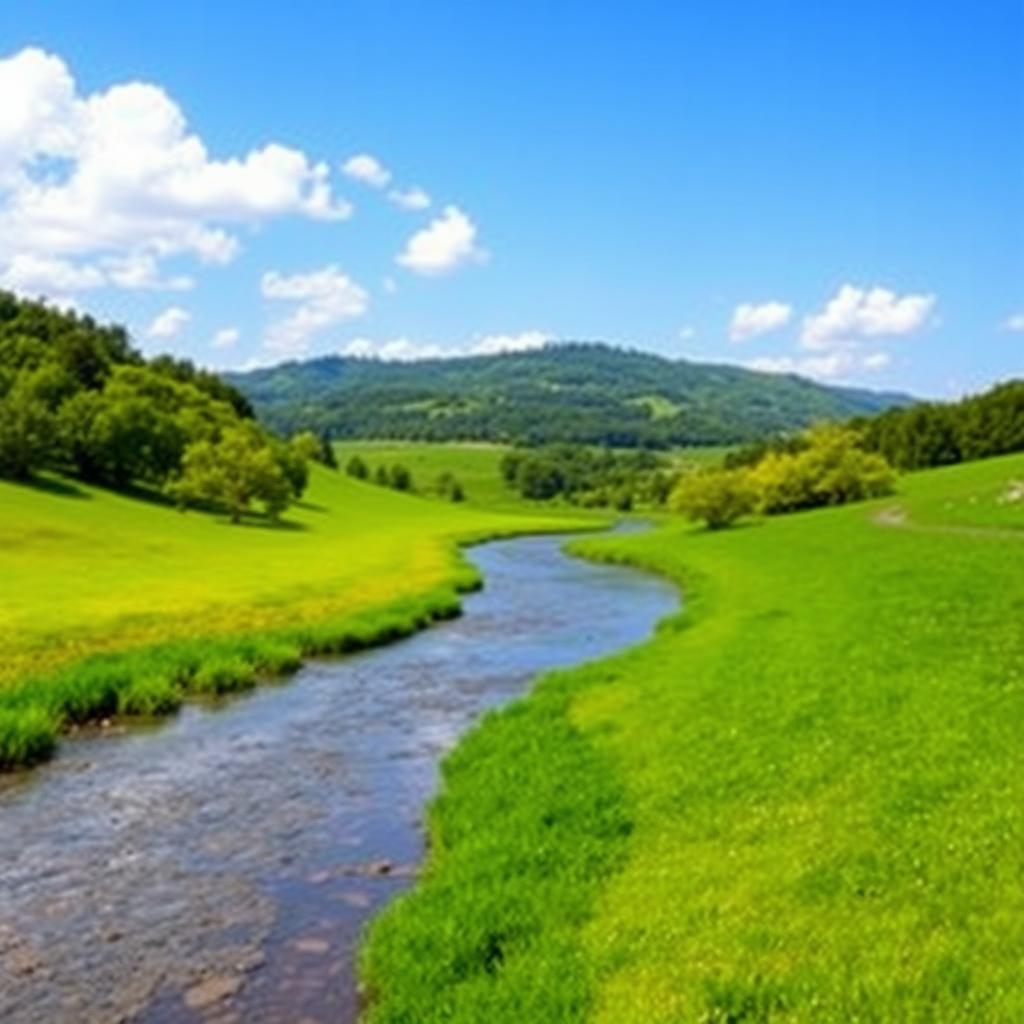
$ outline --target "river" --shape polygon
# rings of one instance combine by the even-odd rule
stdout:
[[[466,552],[485,577],[486,589],[465,598],[463,615],[393,645],[337,660],[310,662],[291,678],[215,706],[194,704],[152,728],[97,730],[63,742],[56,760],[28,774],[0,779],[0,1019],[9,1024],[183,1024],[298,1024],[354,1021],[359,1013],[353,969],[358,938],[368,919],[408,884],[423,853],[422,810],[436,787],[439,759],[484,710],[522,694],[536,673],[593,659],[641,641],[678,603],[673,587],[628,568],[591,564],[563,554],[564,538],[532,537],[489,543]]]

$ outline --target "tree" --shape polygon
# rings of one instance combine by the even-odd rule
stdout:
[[[369,469],[366,463],[358,454],[351,456],[346,465],[345,470],[348,475],[359,480],[366,480],[369,475]]]
[[[207,503],[226,509],[233,523],[239,523],[253,502],[260,502],[269,517],[276,519],[287,506],[293,493],[292,487],[275,453],[259,430],[251,423],[245,422],[225,431],[218,441],[203,440],[190,444],[184,453],[181,474],[168,486],[168,491],[183,504]]]
[[[18,479],[25,479],[45,464],[51,452],[55,430],[55,419],[43,399],[36,394],[28,377],[17,381],[0,400],[0,476]]]
[[[316,457],[319,462],[324,466],[331,469],[338,469],[338,462],[334,448],[329,436],[325,433],[321,433],[318,440],[319,446],[319,452]]]
[[[392,488],[398,491],[408,491],[412,489],[412,479],[411,474],[407,468],[401,464],[396,464],[391,467],[389,478],[389,483]]]
[[[692,472],[681,477],[670,499],[670,505],[673,510],[681,513],[692,521],[703,521],[709,529],[715,530],[725,528],[733,523],[740,517],[753,511],[755,506],[755,494],[747,473],[742,470],[713,469]]]

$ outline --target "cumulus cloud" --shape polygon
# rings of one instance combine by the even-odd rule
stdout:
[[[455,206],[450,205],[426,227],[415,234],[408,240],[405,248],[396,258],[397,263],[416,273],[428,276],[444,274],[470,262],[483,260],[486,254],[476,246],[477,230],[471,219]]]
[[[64,262],[56,277],[78,274],[81,287],[98,287],[99,283],[120,287],[186,287],[187,277],[162,278],[158,264],[169,257],[184,255],[204,263],[226,263],[236,255],[240,242],[232,230],[284,215],[335,221],[350,216],[351,206],[333,195],[328,164],[314,161],[298,150],[271,142],[244,155],[214,159],[175,101],[158,85],[132,81],[91,93],[81,93],[62,58],[30,47],[0,61],[0,270],[7,274],[20,258],[33,257]]]
[[[507,352],[519,352],[539,349],[551,343],[552,339],[551,333],[534,329],[514,334],[492,334],[479,336],[464,345],[444,347],[432,342],[416,342],[404,337],[383,341],[379,341],[364,337],[355,338],[341,349],[341,354],[354,357],[379,359],[385,361],[410,361],[435,358],[454,358],[478,355],[491,355]]]
[[[515,334],[493,334],[484,336],[477,339],[468,347],[467,354],[478,355],[490,355],[509,352],[518,352],[534,350],[545,347],[551,340],[550,333],[538,330],[530,330]]]
[[[166,309],[155,317],[146,330],[146,335],[152,339],[168,340],[178,336],[191,319],[191,314],[180,307],[173,306]]]
[[[734,311],[729,325],[729,339],[735,342],[743,341],[778,329],[786,325],[791,319],[793,309],[790,305],[777,301],[770,301],[760,304],[744,303],[737,306]]]
[[[360,358],[372,358],[387,361],[397,361],[404,362],[443,357],[447,354],[441,346],[433,343],[417,343],[403,337],[386,341],[377,341],[367,338],[355,338],[340,350],[343,355]]]
[[[362,316],[370,306],[368,292],[332,264],[319,270],[303,274],[286,275],[273,271],[265,273],[261,280],[261,292],[265,298],[294,303],[296,308],[288,315],[270,326],[263,341],[267,349],[289,356],[298,356],[307,351],[312,338],[323,331],[344,321]]]
[[[353,156],[342,164],[342,172],[352,179],[375,188],[383,188],[388,185],[392,177],[391,173],[381,162],[371,155],[366,153]]]
[[[64,259],[27,253],[18,253],[12,257],[0,275],[0,285],[12,291],[27,295],[48,295],[92,289],[102,286],[105,282],[105,275],[98,269],[91,266],[80,266]]]
[[[1017,332],[1024,332],[1024,311],[1010,316],[1003,324],[1003,329],[1008,331]]]
[[[431,198],[427,192],[418,186],[414,186],[406,189],[393,189],[388,194],[388,199],[393,203],[403,209],[411,211],[418,211],[426,209],[431,205]]]
[[[803,348],[822,351],[846,347],[861,340],[887,336],[891,337],[908,335],[920,329],[925,323],[935,304],[935,296],[930,294],[910,294],[899,296],[890,289],[879,287],[864,289],[845,283],[820,312],[805,318],[800,339]]]
[[[211,340],[211,346],[218,349],[224,349],[233,347],[239,341],[240,335],[240,330],[236,327],[225,327],[215,332]]]
[[[855,351],[838,350],[816,355],[791,356],[787,355],[757,357],[744,363],[748,368],[768,373],[792,374],[829,381],[849,379],[865,371],[876,372],[888,366],[892,362],[889,353],[878,351],[863,355]]]

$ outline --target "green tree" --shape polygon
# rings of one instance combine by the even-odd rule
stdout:
[[[359,480],[367,480],[369,476],[369,468],[363,459],[356,453],[347,461],[345,469],[347,475]]]
[[[410,472],[403,464],[396,464],[391,467],[389,475],[389,485],[394,489],[398,491],[410,491],[412,488],[412,477]]]
[[[238,523],[254,502],[259,502],[268,516],[275,519],[283,512],[293,494],[292,485],[281,466],[278,456],[257,428],[247,422],[226,430],[218,441],[201,440],[189,445],[183,456],[181,474],[168,486],[168,491],[183,504],[206,503],[226,509],[233,523]]]
[[[23,480],[45,465],[53,452],[56,432],[54,416],[43,399],[35,390],[31,374],[17,380],[0,401],[0,476]]]
[[[756,495],[746,471],[739,470],[713,469],[694,472],[684,475],[677,484],[670,498],[670,507],[693,521],[704,522],[709,529],[718,530],[729,526],[742,516],[754,511]]]

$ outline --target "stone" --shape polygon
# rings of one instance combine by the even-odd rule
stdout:
[[[187,990],[184,995],[184,1002],[188,1008],[196,1010],[206,1009],[235,995],[242,988],[242,981],[238,976],[222,975],[208,978]]]

